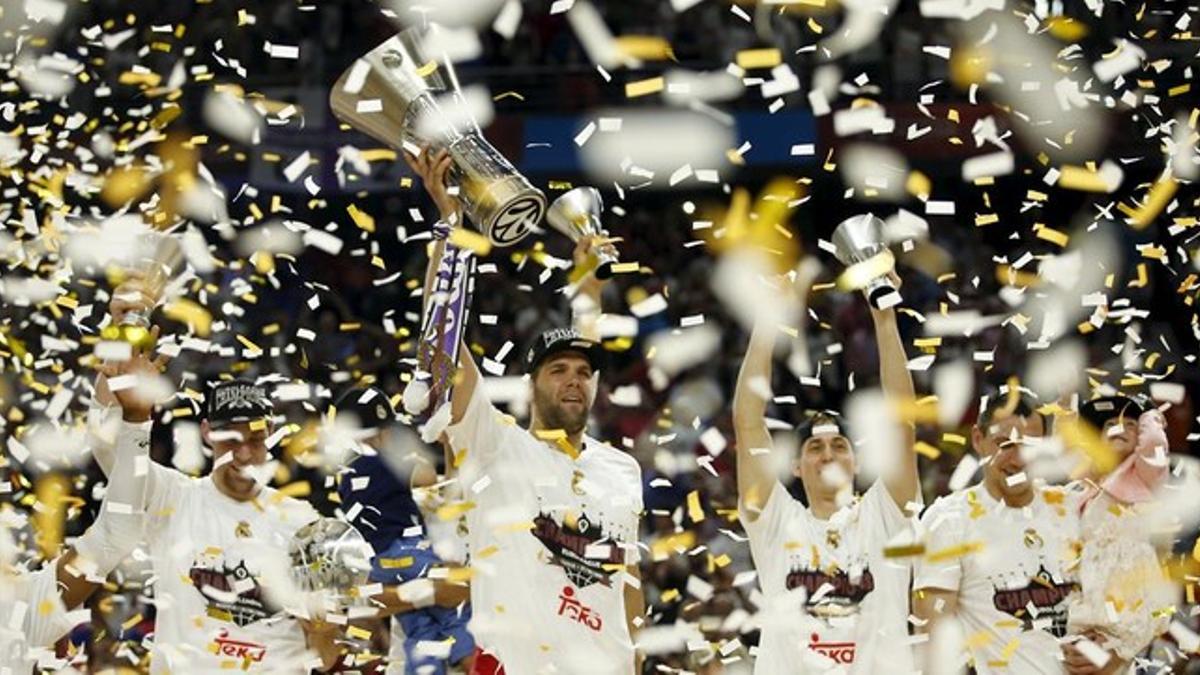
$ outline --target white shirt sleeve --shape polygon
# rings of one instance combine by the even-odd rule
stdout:
[[[158,529],[169,523],[170,517],[179,507],[182,494],[193,479],[175,469],[150,461],[148,467],[145,508],[146,512],[145,528],[148,537]]]
[[[504,444],[502,440],[508,425],[503,420],[500,412],[488,401],[481,382],[475,386],[466,411],[458,423],[446,427],[446,432],[455,454],[462,453],[474,461],[485,463],[495,459]]]
[[[963,510],[946,498],[941,498],[931,506],[921,520],[923,528],[926,532],[925,541],[925,555],[918,559],[914,567],[913,589],[935,588],[953,591],[959,591],[963,574],[962,566],[963,554],[952,554],[952,548],[963,544],[965,523]],[[946,552],[946,556],[939,556],[937,560],[931,561],[929,555],[936,555],[941,552]]]
[[[25,599],[23,628],[26,639],[26,647],[31,649],[49,647],[73,627],[67,610],[62,601],[57,582],[57,568],[58,560],[54,560],[43,565],[41,569],[30,575]]]

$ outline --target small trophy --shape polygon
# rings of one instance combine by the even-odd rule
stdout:
[[[601,215],[603,211],[603,201],[599,191],[591,187],[577,187],[556,198],[546,213],[546,220],[555,229],[577,243],[583,237],[596,235],[608,236],[601,223]],[[610,278],[613,273],[612,266],[620,260],[602,246],[597,252],[599,263],[595,273],[596,277],[601,280]]]
[[[838,225],[832,236],[835,256],[847,269],[843,276],[851,287],[863,289],[871,305],[876,309],[883,310],[899,304],[902,299],[898,291],[886,275],[894,269],[895,261],[891,252],[883,242],[883,221],[871,214],[863,214],[848,218]]]
[[[346,522],[333,518],[321,518],[301,528],[294,534],[289,549],[291,564],[291,575],[301,591],[327,591],[332,593],[335,603],[342,606],[351,605],[354,595],[354,589],[367,583],[374,551],[358,530]]]
[[[145,293],[156,300],[161,299],[166,287],[182,270],[185,257],[178,238],[166,233],[155,231],[149,231],[137,236],[131,267],[139,273]],[[122,340],[139,347],[148,347],[150,321],[153,307],[131,311],[122,318],[121,324],[108,326],[102,331],[101,338],[108,340]]]
[[[440,63],[423,55],[416,30],[409,29],[388,40],[362,57],[339,78],[331,92],[331,107],[338,117],[360,131],[396,149],[413,151],[423,144],[431,154],[446,148],[453,161],[449,178],[460,187],[459,198],[469,219],[498,247],[511,246],[523,239],[541,222],[546,206],[545,196],[522,175],[486,140],[476,124],[465,130],[457,129],[448,119],[438,102],[435,94],[443,93],[462,100],[449,60]],[[443,67],[450,76],[451,83],[448,87],[438,73]]]

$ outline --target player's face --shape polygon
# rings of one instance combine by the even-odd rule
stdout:
[[[595,388],[592,369],[587,359],[578,352],[566,351],[547,358],[536,370],[533,380],[534,395],[533,402],[535,412],[545,429],[562,429],[568,434],[580,433],[586,427],[588,415],[595,396]]]
[[[1136,418],[1123,415],[1106,420],[1101,431],[1102,436],[1117,455],[1118,462],[1122,460],[1132,452],[1136,445],[1138,425]]]
[[[1028,440],[1043,437],[1045,429],[1042,415],[1032,414],[1028,416],[1012,415],[994,420],[987,428],[973,427],[972,438],[975,449],[985,461],[985,474],[992,486],[1008,499],[1019,501],[1030,493],[1034,487],[1028,477],[1020,478],[1026,468],[1026,462],[1022,455],[1022,448]]]
[[[212,475],[213,482],[224,495],[239,501],[249,501],[259,492],[260,485],[248,472],[267,463],[268,455],[266,440],[271,432],[268,425],[253,430],[250,423],[235,423],[216,428],[209,428],[206,422],[204,426],[205,438],[213,450],[214,468]]]
[[[818,496],[834,496],[841,490],[851,485],[855,471],[855,456],[849,439],[839,433],[819,433],[808,438],[801,448],[796,475],[801,480],[807,495],[811,498]]]

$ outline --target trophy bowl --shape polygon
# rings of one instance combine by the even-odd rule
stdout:
[[[407,29],[378,46],[356,61],[335,83],[330,96],[331,108],[337,117],[354,128],[399,151],[414,153],[422,149],[433,154],[445,149],[453,160],[448,179],[459,187],[459,199],[467,216],[495,246],[513,246],[533,231],[546,213],[546,197],[485,139],[477,124],[462,129],[452,123],[438,99],[446,96],[461,101],[462,97],[449,62],[426,57],[421,46],[422,33],[415,29]],[[449,85],[442,75],[443,69],[449,76]]]
[[[346,522],[333,518],[321,518],[297,530],[293,537],[289,549],[292,577],[301,591],[330,591],[340,600],[353,598],[355,588],[367,582],[374,551],[358,530]]]
[[[144,293],[159,302],[167,286],[183,269],[185,257],[179,238],[171,234],[151,230],[137,236],[130,258],[125,264],[140,278]],[[127,312],[118,325],[107,326],[101,333],[102,338],[108,340],[122,340],[139,347],[149,347],[152,307]]]
[[[574,243],[587,236],[604,236],[608,235],[601,222],[601,215],[603,211],[603,201],[599,191],[591,187],[577,187],[563,194],[554,200],[546,214],[546,220],[552,228],[567,236]],[[620,260],[608,250],[602,248],[597,251],[598,264],[595,274],[598,279],[609,279],[613,274],[613,266]]]
[[[835,256],[847,269],[846,276],[857,278],[852,286],[863,290],[872,306],[877,309],[886,309],[899,304],[902,300],[897,288],[892,284],[887,275],[894,270],[895,261],[883,238],[883,221],[871,213],[849,217],[838,225],[831,238],[835,251]]]

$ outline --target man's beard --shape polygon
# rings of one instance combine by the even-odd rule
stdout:
[[[555,400],[551,394],[534,391],[534,404],[538,417],[543,423],[546,429],[562,429],[569,435],[573,435],[583,431],[586,427],[588,415],[588,410],[585,405],[579,414],[573,414],[569,412]]]

